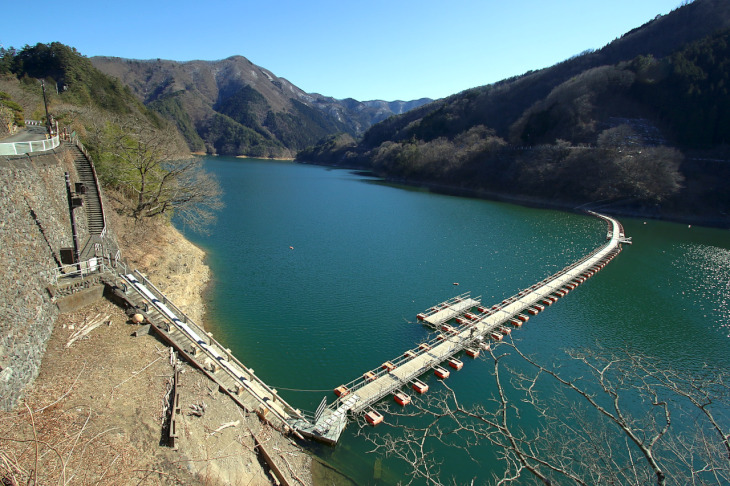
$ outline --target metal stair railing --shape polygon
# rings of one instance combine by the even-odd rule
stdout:
[[[99,209],[100,209],[103,227],[99,235],[103,239],[107,231],[107,226],[103,201],[101,195],[101,190],[96,170],[91,157],[88,151],[79,139],[75,131],[70,135],[70,143],[76,146],[86,159],[91,170],[91,171],[96,189]]]

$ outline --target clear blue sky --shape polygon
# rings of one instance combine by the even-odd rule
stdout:
[[[100,55],[139,59],[216,60],[239,54],[305,90],[339,98],[409,100],[424,97],[437,98],[557,63],[585,50],[599,48],[628,31],[679,6],[682,0],[375,0],[364,1],[332,0],[273,0],[208,1],[130,0],[113,2],[80,0],[71,2],[4,2],[0,42],[5,48],[58,41],[76,48],[80,53],[90,57]],[[44,6],[59,5],[52,10]]]

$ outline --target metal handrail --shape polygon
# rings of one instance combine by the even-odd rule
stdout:
[[[612,245],[610,240],[569,265],[545,278],[537,283],[504,300],[496,309],[491,309],[483,315],[482,319],[517,301],[524,295],[525,291],[547,285],[589,260]],[[343,385],[351,394],[370,383],[363,377],[359,377]],[[433,359],[428,361],[417,371],[402,381],[404,384],[431,368],[435,362],[442,362],[443,359]],[[389,361],[398,367],[403,362],[414,358],[406,358],[405,353]],[[377,368],[369,371],[376,379],[389,372],[381,368]],[[328,407],[332,410],[336,409],[340,403],[347,399],[346,394],[336,400]],[[608,222],[610,232],[611,226],[611,220],[605,216],[592,212],[587,213]],[[438,336],[424,343],[432,347],[441,342]],[[417,347],[409,350],[417,356],[429,351]],[[508,318],[506,317],[491,328],[485,331],[484,334],[488,333],[505,322]],[[458,337],[463,344],[464,339],[459,334],[447,337],[446,341],[451,341]],[[453,346],[453,352],[448,352],[444,357],[449,358],[459,350],[459,346]],[[375,395],[382,398],[391,388],[387,387],[382,394]],[[521,312],[532,304],[525,304],[517,313]],[[456,328],[462,332],[467,325],[462,325]]]
[[[103,238],[105,237],[107,230],[107,225],[106,218],[99,180],[97,173],[90,154],[78,137],[75,131],[70,134],[70,142],[74,144],[82,153],[86,158],[90,165],[95,185],[103,222],[103,228],[99,236]]]
[[[226,348],[213,338],[211,333],[208,333],[187,316],[183,311],[167,298],[167,296],[139,271],[135,269],[133,272],[155,296],[159,299],[187,325],[195,332],[208,337],[209,346],[215,346],[228,357],[228,361],[238,366],[254,382],[273,397],[276,397],[276,401],[281,404],[285,411],[294,417],[300,419],[307,420],[301,411],[293,407],[280,397],[276,391],[271,388],[242,363]],[[127,266],[116,258],[113,263],[110,258],[102,257],[93,257],[88,260],[79,264],[67,265],[54,269],[50,272],[52,282],[56,285],[61,276],[83,276],[95,273],[105,272],[114,276],[115,280],[122,277],[119,272],[120,267],[127,275]],[[261,397],[253,391],[252,396],[274,414],[283,423],[291,426],[291,418],[285,417],[272,407]]]
[[[66,265],[52,269],[50,272],[50,277],[53,285],[58,285],[58,280],[62,277],[84,277],[91,274],[100,273],[105,266],[103,261],[103,257],[93,257],[78,263]]]
[[[216,345],[222,352],[226,349],[221,345],[192,320],[173,303],[169,301],[165,294],[163,293],[142,274],[137,269],[132,272],[140,278],[145,285],[158,299],[161,298],[165,306],[171,307],[179,316],[186,325],[194,328],[193,330],[205,335],[209,338],[209,345]],[[283,423],[288,424],[287,419],[280,414],[274,409],[269,406],[262,398],[258,397],[256,393],[251,394],[257,401],[265,406],[280,419]],[[260,380],[244,366],[240,364],[238,365],[259,383]],[[110,269],[116,276],[120,276],[115,268]],[[280,399],[280,403],[288,404]],[[290,405],[287,408],[294,410]],[[231,354],[225,351],[228,356]]]
[[[167,298],[167,296],[142,274],[138,270],[134,270],[134,274],[139,277],[144,284],[151,291],[183,321],[187,325],[195,331],[207,336],[211,344],[216,346],[228,356],[228,361],[237,365],[250,376],[251,380],[255,382],[273,396],[277,396],[280,403],[282,403],[287,411],[300,418],[303,418],[300,411],[299,411],[280,398],[277,393],[264,382],[249,368],[229,352],[226,348],[213,338],[211,333],[207,332],[186,315],[186,314]]]

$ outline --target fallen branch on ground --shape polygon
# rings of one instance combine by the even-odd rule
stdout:
[[[283,455],[280,455],[281,458],[286,464],[292,477],[298,481],[298,482],[304,486],[306,486],[306,483],[295,474],[294,469],[291,465]]]
[[[194,415],[200,417],[204,415],[206,408],[206,403],[201,401],[199,404],[191,404],[190,407],[191,411],[188,415]]]
[[[77,340],[85,336],[89,333],[94,329],[98,327],[105,322],[107,322],[110,316],[108,315],[101,319],[97,321],[97,320],[101,314],[96,315],[90,322],[81,327],[76,333],[74,333],[64,347],[68,348]]]
[[[240,426],[240,420],[230,422],[222,424],[222,425],[210,433],[209,433],[208,437],[209,437],[227,428]]]

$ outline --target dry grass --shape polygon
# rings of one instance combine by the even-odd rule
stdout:
[[[139,363],[151,355],[165,356],[167,351],[152,339],[132,338],[123,312],[108,302],[103,301],[80,313],[63,315],[49,344],[40,375],[35,384],[29,391],[21,408],[0,415],[0,475],[11,484],[71,484],[78,485],[105,484],[184,484],[175,473],[154,457],[159,447],[159,425],[162,420],[162,395],[165,391],[163,377],[171,374],[171,367],[166,359],[157,360],[134,380],[123,381],[140,367]],[[64,344],[81,324],[100,311],[111,316],[110,325],[102,325],[67,349]],[[114,396],[115,387],[122,391]]]
[[[164,410],[172,374],[169,349],[153,335],[132,337],[136,326],[130,325],[123,311],[104,299],[77,312],[59,316],[36,381],[26,392],[24,404],[12,412],[0,412],[0,485],[187,485],[208,484],[256,486],[272,484],[272,476],[257,454],[253,434],[272,447],[271,451],[280,458],[281,467],[311,485],[310,459],[307,453],[276,431],[261,423],[255,415],[242,411],[200,372],[185,365],[180,379],[182,414],[177,415],[180,450],[169,449],[163,439]],[[111,223],[125,233],[120,239],[123,253],[178,304],[177,293],[188,298],[179,305],[198,319],[202,313],[201,285],[208,277],[202,253],[169,227],[153,224],[136,227]],[[66,347],[70,338],[101,313],[105,322]],[[206,414],[202,417],[189,416],[190,404],[206,402]],[[237,421],[241,424],[212,433],[224,424]],[[136,241],[140,242],[131,252],[125,247]],[[134,232],[143,229],[145,238],[136,237]],[[292,484],[302,484],[295,478]]]

